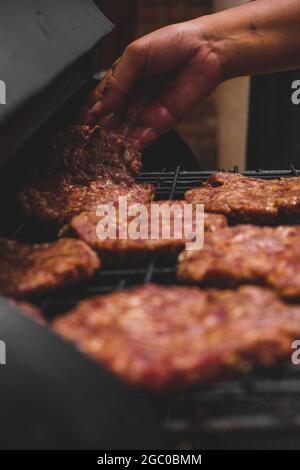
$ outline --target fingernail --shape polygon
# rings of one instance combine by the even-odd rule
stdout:
[[[130,137],[130,141],[134,142],[134,144],[137,148],[140,151],[147,147],[149,144],[155,140],[155,134],[152,128],[146,127],[140,127],[133,132]]]
[[[98,121],[99,123],[100,124],[105,127],[108,126],[113,125],[114,119],[116,114],[112,113],[108,115],[103,117]]]
[[[102,102],[100,102],[98,101],[88,112],[90,113],[88,114],[94,115],[98,115],[101,111],[103,106]]]
[[[130,128],[128,124],[123,123],[120,127],[119,125],[118,131],[122,136],[126,137],[128,136],[130,132]]]

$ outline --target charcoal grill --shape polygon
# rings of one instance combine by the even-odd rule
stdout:
[[[245,375],[240,379],[204,389],[197,387],[161,395],[137,392],[121,383],[111,374],[78,352],[74,348],[19,313],[17,308],[0,299],[0,338],[7,342],[7,365],[0,368],[0,413],[1,417],[0,448],[5,449],[186,449],[297,449],[300,445],[300,368],[286,365]],[[37,153],[40,160],[43,155],[37,151],[54,131],[69,121],[80,99],[92,87],[93,51],[95,46],[112,25],[100,16],[90,0],[64,1],[60,11],[60,25],[70,24],[65,33],[55,31],[57,23],[53,20],[58,3],[45,0],[29,0],[39,27],[28,29],[27,53],[35,41],[49,42],[54,36],[58,47],[66,49],[61,63],[53,62],[45,76],[39,76],[39,94],[32,88],[30,75],[22,81],[29,86],[16,99],[12,107],[3,112],[0,121],[0,192],[1,234],[12,236],[20,240],[36,241],[36,235],[20,217],[14,200],[25,167],[30,169],[34,163],[33,155]],[[165,285],[176,284],[175,264],[155,260],[136,269],[101,269],[88,285],[68,289],[35,299],[49,320],[73,307],[79,301],[91,295],[103,294],[152,282]],[[193,157],[184,143],[173,133],[157,143],[145,156],[145,171],[137,180],[141,182],[150,182],[156,185],[156,199],[181,198],[188,189],[199,185],[211,175],[211,171],[199,171]],[[292,166],[285,170],[261,170],[244,172],[248,176],[266,178],[300,176],[300,170]],[[15,0],[5,4],[5,13],[24,15],[23,20],[30,18],[29,10],[22,12],[23,5]],[[85,28],[85,43],[76,32],[86,20],[90,26]],[[17,76],[14,65],[5,78],[8,83]],[[16,36],[12,49],[23,44],[24,38]],[[67,48],[65,38],[72,36],[72,51]],[[156,161],[162,162],[163,154],[167,157],[164,164],[155,170]],[[35,60],[35,55],[30,53],[30,60]],[[240,172],[236,166],[232,171]]]
[[[195,387],[188,390],[159,395],[142,393],[140,397],[147,401],[155,411],[163,433],[166,447],[174,449],[297,449],[300,445],[300,367],[286,364],[267,370],[259,370],[246,375],[239,379],[207,388]],[[36,300],[36,304],[42,309],[49,320],[73,307],[81,300],[94,295],[104,294],[149,283],[168,285],[176,284],[176,263],[155,260],[137,268],[119,269],[100,269],[90,284],[75,289],[71,288]],[[156,188],[156,199],[181,199],[187,190],[200,185],[214,172],[210,171],[183,171],[179,167],[174,171],[145,172],[136,180],[154,184]],[[286,170],[262,170],[241,172],[245,175],[267,179],[282,177],[300,176],[300,171],[293,166]],[[17,232],[19,240],[25,232],[28,240],[26,225],[21,224]],[[240,168],[236,167],[230,171],[238,173]]]

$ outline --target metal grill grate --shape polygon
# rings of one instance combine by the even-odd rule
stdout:
[[[72,289],[63,290],[50,297],[41,299],[40,306],[49,318],[56,314],[61,313],[72,307],[80,300],[93,295],[108,293],[120,289],[125,289],[147,283],[157,283],[167,285],[176,284],[176,279],[175,272],[176,268],[175,264],[167,264],[159,260],[155,260],[144,266],[138,268],[124,269],[116,269],[100,270],[89,285]],[[164,169],[159,172],[144,173],[136,179],[139,182],[146,182],[154,184],[156,191],[156,199],[182,199],[186,191],[193,188],[201,185],[209,176],[213,174],[213,171],[205,171],[191,172],[181,171],[178,166],[175,171],[167,172]],[[285,171],[279,170],[265,171],[267,170],[251,171],[240,172],[248,176],[268,179],[277,178],[282,176],[289,177],[300,175],[300,171],[293,167]],[[238,166],[233,168],[232,172],[239,172]]]
[[[240,379],[203,390],[195,389],[161,397],[148,396],[154,402],[160,414],[169,442],[170,448],[199,449],[280,448],[300,448],[300,366],[280,366],[269,371],[259,371],[245,376]],[[167,285],[176,284],[175,265],[163,264],[156,260],[138,269],[122,269],[100,270],[90,284],[80,288],[65,290],[50,297],[41,299],[39,304],[49,318],[69,309],[80,300],[89,296],[130,288],[134,286],[151,282]],[[179,168],[172,172],[162,171],[142,174],[138,179],[139,182],[149,182],[156,185],[156,199],[182,198],[187,189],[201,185],[213,172],[183,172]],[[248,176],[271,179],[282,176],[286,177],[300,175],[300,171],[292,167],[285,171],[250,171],[242,173]],[[236,166],[233,171],[239,172]]]

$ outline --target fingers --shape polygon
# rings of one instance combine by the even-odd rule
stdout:
[[[173,43],[178,37],[180,30],[179,26],[173,26],[148,35],[130,44],[125,50],[123,54],[115,63],[98,86],[91,94],[80,115],[81,122],[88,124],[94,124],[100,120],[102,116],[117,112],[121,112],[132,99],[132,92],[135,92],[139,84],[144,82],[151,77],[162,76],[167,73],[176,73],[179,64],[185,60],[185,56],[190,54],[189,48],[182,47],[178,48],[174,47],[170,50],[169,42]],[[164,47],[165,42],[167,47]]]
[[[159,97],[152,99],[146,103],[141,104],[132,115],[132,110],[129,110],[129,113],[126,119],[126,128],[121,131],[128,139],[134,143],[136,147],[140,150],[144,149],[157,139],[161,135],[174,126],[178,120],[176,116],[172,114],[172,111],[166,107]]]
[[[125,105],[129,98],[130,94],[138,80],[143,66],[144,54],[142,49],[141,52],[139,46],[134,43],[128,46],[122,56],[107,73],[105,77],[90,97],[89,102],[89,115],[85,118],[91,122],[96,122],[104,115],[109,115],[113,113],[117,110],[121,110]]]
[[[102,115],[111,115],[116,109],[121,110],[124,106],[129,97],[130,93],[138,79],[139,72],[141,61],[141,56],[137,60],[136,46],[130,44],[127,48],[121,58],[119,58],[108,72],[104,78],[91,94],[85,106],[80,115],[81,122],[88,124],[94,124],[100,120]]]
[[[176,125],[181,120],[193,111],[197,105],[207,97],[217,85],[217,76],[211,67],[210,72],[201,70],[192,61],[175,79],[171,80],[162,92],[151,98],[148,101],[137,104],[129,110],[126,118],[127,124],[126,134],[127,138],[134,142],[139,149],[143,149],[152,143],[161,135]]]
[[[99,84],[90,94],[86,100],[79,113],[76,119],[77,124],[82,124],[89,125],[93,124],[93,118],[89,111],[94,105],[97,101],[101,99],[101,84],[103,87],[103,84],[104,78]]]
[[[122,56],[107,73],[104,79],[90,96],[87,104],[81,115],[82,122],[92,125],[99,124],[116,130],[132,141],[141,149],[149,145],[158,137],[171,128],[190,113],[218,84],[220,80],[220,63],[207,45],[207,40],[199,41],[199,29],[189,23],[164,28],[130,44]]]

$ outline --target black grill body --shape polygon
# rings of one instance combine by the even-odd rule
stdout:
[[[191,389],[162,394],[132,392],[133,396],[138,396],[144,410],[143,421],[143,429],[149,429],[148,440],[148,448],[155,448],[155,428],[161,432],[160,445],[166,448],[179,449],[298,449],[300,445],[300,366],[284,364],[271,369],[255,371],[236,380],[211,387],[203,388],[195,387]],[[137,268],[115,269],[101,269],[89,284],[75,289],[69,289],[35,300],[38,306],[42,308],[49,321],[57,315],[67,311],[81,300],[90,296],[109,293],[121,289],[129,289],[141,284],[156,283],[167,285],[176,284],[175,262],[162,263],[159,259]],[[137,180],[141,182],[151,182],[156,186],[156,199],[181,199],[187,190],[198,186],[210,176],[213,172],[191,171],[183,171],[179,167],[174,171],[145,172]],[[280,177],[300,176],[300,171],[293,167],[283,171],[248,171],[243,173],[248,176],[269,179]],[[99,372],[98,383],[102,380],[106,383],[108,374],[99,366],[86,359],[84,360]],[[16,233],[18,239],[29,238],[28,227],[21,223]],[[62,346],[57,344],[53,348],[56,360],[64,362]],[[121,405],[123,386],[119,384],[121,392],[114,396],[116,410]],[[115,428],[112,433],[115,438],[114,444],[122,447],[122,437]],[[82,359],[76,354],[73,365],[75,369],[78,360],[78,373]],[[108,398],[104,392],[104,400],[94,406],[102,408]],[[155,427],[149,417],[149,408],[155,418]],[[130,413],[136,413],[130,406]],[[237,167],[231,171],[239,172]],[[64,342],[56,338],[57,343]],[[92,373],[91,381],[95,380]],[[89,379],[87,375],[86,380],[88,385]]]
[[[0,338],[7,344],[7,364],[0,367],[0,412],[1,420],[0,449],[268,449],[296,449],[300,447],[300,373],[298,367],[285,365],[266,371],[258,371],[234,381],[207,388],[196,388],[163,394],[142,393],[125,386],[114,376],[81,354],[73,347],[24,316],[4,299],[0,299]],[[6,70],[4,62],[1,72],[8,83],[22,80],[23,89],[15,88],[19,94],[9,108],[2,108],[0,119],[0,236],[10,236],[25,242],[34,242],[52,238],[52,234],[41,233],[22,219],[16,200],[25,172],[30,173],[36,162],[44,158],[43,145],[57,130],[73,120],[84,97],[95,84],[91,79],[95,62],[95,48],[103,36],[112,29],[112,24],[103,17],[91,0],[81,0],[60,2],[60,13],[57,19],[57,2],[30,0],[22,5],[14,0],[1,6],[5,25],[2,29],[4,57],[7,50],[19,51]],[[196,159],[184,142],[172,131],[154,144],[144,155],[144,172],[137,180],[141,182],[152,182],[156,188],[156,199],[181,199],[188,189],[201,185],[213,172],[200,172]],[[43,311],[48,320],[70,309],[81,300],[93,295],[103,294],[152,282],[167,285],[176,284],[175,262],[163,263],[156,259],[138,268],[100,270],[89,284],[63,290],[33,300]],[[292,165],[288,170],[258,171],[245,172],[248,176],[266,178],[299,176],[300,172]],[[23,71],[23,62],[42,61],[47,54],[47,69],[37,68],[38,83],[33,86],[31,69]],[[11,28],[9,18],[15,21],[16,13],[28,27],[22,37],[22,29]],[[261,152],[255,152],[257,141],[250,140],[250,154],[259,155],[260,162],[264,162]],[[250,158],[248,167],[256,166]],[[54,38],[59,56],[53,48]],[[236,166],[233,171],[240,172]]]

